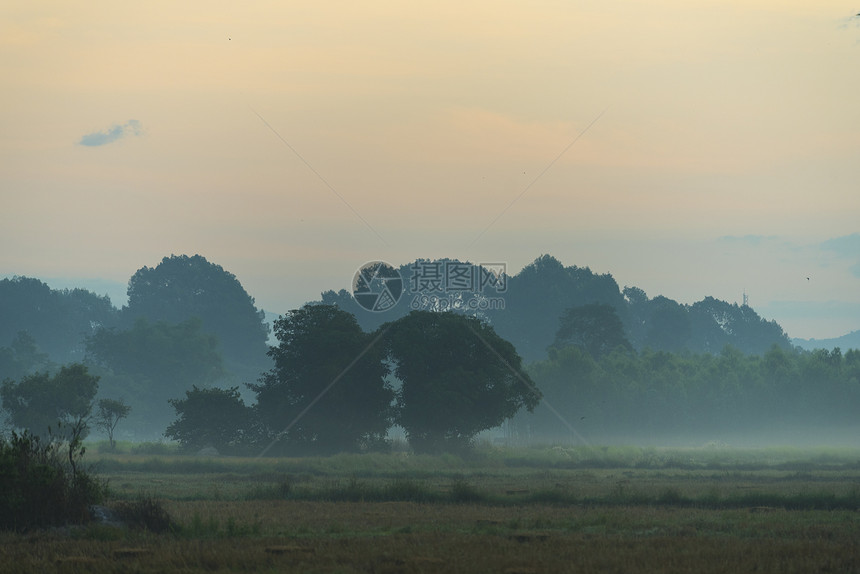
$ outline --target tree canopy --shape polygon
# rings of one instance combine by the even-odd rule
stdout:
[[[128,304],[123,310],[126,327],[132,326],[137,318],[174,323],[180,323],[197,316],[202,322],[203,330],[217,337],[227,368],[242,377],[254,378],[269,365],[266,359],[268,332],[264,311],[255,308],[255,301],[245,290],[235,275],[208,261],[202,256],[173,255],[165,258],[155,267],[142,267],[130,278],[128,289]]]
[[[202,389],[195,386],[190,390],[185,392],[185,399],[170,399],[170,403],[176,411],[177,419],[168,426],[165,432],[165,436],[177,441],[186,449],[201,449],[205,447],[212,447],[222,454],[236,454],[241,452],[254,442],[253,430],[253,411],[245,405],[236,387],[225,389],[212,388]]]
[[[20,331],[13,340],[9,347],[0,347],[0,380],[11,379],[19,379],[25,375],[34,373],[40,370],[51,370],[52,364],[47,354],[42,352],[33,338],[27,331]]]
[[[588,352],[593,357],[598,359],[618,348],[628,351],[632,351],[632,346],[625,336],[624,327],[612,306],[598,303],[568,309],[561,317],[560,324],[556,337],[555,346],[576,345]]]
[[[601,303],[613,306],[620,315],[624,309],[624,301],[617,283],[610,274],[596,274],[587,267],[565,266],[558,260],[548,255],[543,255],[509,278],[504,309],[488,312],[489,320],[498,334],[513,343],[525,361],[543,360],[547,349],[553,342],[559,325],[558,321],[566,309],[594,303]]]
[[[383,442],[392,421],[393,391],[385,380],[389,368],[382,362],[383,345],[373,343],[373,336],[362,331],[352,315],[332,305],[306,305],[299,309],[290,311],[275,322],[275,335],[280,343],[269,352],[275,367],[263,375],[258,383],[248,385],[257,395],[257,412],[271,439],[278,439],[275,452],[333,452],[373,447]]]
[[[83,428],[93,408],[93,400],[98,390],[99,377],[90,374],[84,364],[71,364],[60,368],[58,372],[52,375],[47,372],[41,372],[26,376],[17,382],[7,379],[0,386],[0,397],[3,409],[7,414],[12,425],[38,436],[48,436],[49,431],[54,434],[63,434],[63,428],[58,427],[58,423],[67,428]]]
[[[65,363],[82,360],[84,355],[84,342],[87,336],[99,328],[116,324],[117,312],[107,296],[99,296],[83,289],[63,290],[54,290],[38,279],[17,276],[10,279],[0,279],[0,346],[7,345],[23,331],[27,332],[42,352],[46,353],[54,363]]]
[[[98,410],[95,416],[95,424],[98,429],[103,431],[108,437],[111,449],[114,449],[116,445],[114,435],[119,421],[127,417],[131,411],[131,407],[125,404],[124,399],[109,399],[105,398],[98,401]]]
[[[409,315],[381,328],[385,335],[386,346],[400,385],[397,395],[398,422],[405,430],[411,446],[418,452],[437,452],[443,450],[459,450],[467,447],[477,433],[499,425],[523,407],[534,409],[541,395],[521,366],[521,361],[512,344],[499,337],[490,326],[473,317],[446,312],[413,311]]]
[[[571,427],[591,441],[612,442],[633,440],[647,443],[724,441],[733,443],[764,435],[773,440],[799,442],[818,440],[805,435],[840,431],[856,424],[856,407],[860,402],[860,351],[852,350],[843,354],[840,350],[805,352],[791,351],[774,344],[763,356],[747,355],[729,345],[716,354],[677,353],[646,349],[638,353],[612,352],[597,360],[580,348],[572,346],[551,350],[547,360],[528,365],[529,373],[563,421],[542,404],[532,414],[519,414],[515,427],[529,440],[579,440],[571,432]]]

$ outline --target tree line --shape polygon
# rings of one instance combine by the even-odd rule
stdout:
[[[855,426],[860,399],[860,350],[850,350],[843,354],[839,348],[810,352],[773,345],[764,354],[747,354],[728,344],[717,353],[672,352],[647,348],[637,351],[628,339],[628,333],[613,306],[597,303],[567,309],[560,319],[556,336],[544,360],[528,364],[527,370],[544,395],[544,404],[531,414],[521,414],[511,427],[513,433],[525,439],[573,439],[580,433],[599,441],[635,440],[659,442],[691,438],[769,434],[787,436],[815,429],[837,429]]]
[[[248,386],[257,397],[254,406],[246,406],[237,388],[191,387],[182,398],[167,399],[177,415],[163,433],[189,450],[211,447],[222,453],[297,455],[386,449],[390,427],[401,425],[412,448],[418,452],[465,451],[479,432],[499,425],[522,408],[533,409],[541,397],[511,344],[498,337],[489,326],[475,318],[447,313],[414,312],[371,333],[363,332],[353,316],[335,306],[316,304],[293,310],[275,322],[275,335],[280,343],[268,352],[275,366]],[[37,373],[23,377],[18,383],[8,379],[0,386],[0,398],[13,426],[41,435],[64,424],[82,436],[93,409],[99,380],[80,363],[62,367],[57,374]],[[112,439],[117,424],[131,410],[123,401],[101,399],[96,420]]]
[[[758,316],[751,308],[709,298],[688,306],[659,296],[652,299],[635,286],[621,290],[610,275],[596,275],[587,268],[567,267],[545,255],[508,280],[504,309],[411,313],[402,301],[389,313],[368,313],[345,293],[323,292],[321,300],[287,313],[274,323],[275,347],[266,345],[270,326],[235,276],[200,256],[165,256],[158,266],[141,268],[129,281],[129,304],[115,310],[108,299],[80,290],[53,291],[38,280],[19,277],[0,281],[0,333],[10,343],[0,349],[0,379],[9,390],[22,381],[49,380],[70,364],[80,364],[98,383],[90,402],[90,417],[99,401],[118,401],[127,408],[124,425],[140,439],[166,435],[190,446],[218,445],[227,451],[248,448],[281,453],[380,448],[391,426],[401,425],[415,449],[461,448],[479,431],[508,418],[543,392],[547,401],[531,415],[520,413],[509,429],[524,437],[568,435],[573,422],[597,436],[714,427],[721,423],[775,419],[810,405],[831,404],[845,421],[852,406],[854,352],[840,353],[841,383],[821,383],[820,355],[793,351],[781,327]],[[789,365],[783,378],[765,373],[764,356],[768,365]],[[540,389],[518,398],[504,393],[517,385]],[[198,425],[207,418],[229,421],[214,429]],[[422,430],[422,425],[444,422],[446,430]],[[318,392],[333,380],[339,381],[321,397]],[[224,416],[206,417],[211,408]],[[457,356],[472,363],[458,366]],[[359,363],[344,362],[361,354]]]
[[[132,408],[127,425],[138,439],[158,439],[173,416],[166,400],[179,397],[193,386],[207,387],[216,384],[236,384],[255,379],[272,364],[267,356],[269,327],[263,314],[235,276],[199,255],[165,257],[157,266],[140,268],[128,281],[128,304],[117,310],[108,299],[83,290],[54,290],[36,279],[21,277],[0,280],[0,381],[40,372],[55,372],[61,364],[82,363],[99,379],[98,398],[124,399]]]
[[[457,293],[461,306],[450,309],[454,312],[477,316],[491,323],[499,335],[513,343],[521,357],[527,362],[542,361],[555,338],[559,317],[568,309],[595,303],[612,306],[623,325],[629,342],[638,351],[646,348],[671,352],[718,353],[728,344],[748,354],[763,354],[775,344],[784,349],[791,349],[790,339],[779,324],[762,318],[749,306],[730,303],[708,296],[691,305],[682,304],[661,295],[651,298],[640,288],[633,286],[620,287],[610,273],[596,274],[589,267],[565,266],[551,255],[542,255],[517,273],[506,278],[505,292],[497,293],[491,289],[486,293],[465,291]],[[371,312],[361,307],[347,290],[322,292],[321,302],[335,305],[355,315],[364,330],[373,331],[386,321],[405,316],[414,308],[416,294],[407,290],[396,305],[384,314]],[[442,259],[431,261],[420,260],[400,266],[398,270],[406,285],[414,285],[415,266],[431,264],[464,264],[457,260]],[[503,300],[504,304],[485,309],[473,309],[467,302],[488,293]],[[417,293],[419,299],[428,292]]]
[[[775,345],[763,355],[747,355],[730,346],[715,354],[672,353],[647,349],[641,352],[628,352],[620,348],[597,359],[577,344],[551,350],[547,359],[529,365],[527,371],[560,417],[543,404],[531,414],[518,416],[512,427],[513,433],[523,439],[558,440],[577,440],[577,432],[595,442],[636,441],[650,443],[723,440],[768,435],[774,440],[791,441],[808,438],[820,431],[856,432],[857,414],[860,409],[860,351],[820,350],[812,352],[787,351]]]

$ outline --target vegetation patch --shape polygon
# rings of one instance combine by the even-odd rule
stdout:
[[[43,527],[86,523],[90,518],[89,506],[101,501],[105,491],[105,484],[78,465],[85,449],[80,446],[80,439],[74,435],[70,443],[43,440],[26,432],[21,435],[14,433],[9,441],[0,437],[0,528],[20,531]]]
[[[164,533],[175,529],[175,524],[161,502],[152,496],[141,495],[134,501],[119,501],[112,507],[122,522],[130,527],[144,530],[155,533]]]

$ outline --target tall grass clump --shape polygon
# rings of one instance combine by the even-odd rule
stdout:
[[[12,433],[11,439],[0,438],[0,529],[19,531],[44,527],[84,523],[90,519],[89,506],[101,502],[107,486],[79,466],[85,450],[81,445],[79,435],[74,433],[68,443],[57,440],[42,441],[39,437],[26,432],[22,434]]]
[[[160,501],[152,496],[142,494],[132,501],[120,501],[114,505],[114,510],[123,523],[131,527],[155,533],[162,533],[174,530],[176,525]]]
[[[455,478],[450,487],[450,501],[457,503],[476,503],[486,501],[487,497],[464,478]]]

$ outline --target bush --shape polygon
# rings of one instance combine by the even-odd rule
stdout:
[[[155,533],[162,533],[175,529],[173,521],[168,513],[159,500],[149,496],[142,495],[136,500],[128,502],[119,502],[114,506],[114,510],[122,521],[131,527],[145,530]]]
[[[80,444],[80,436],[75,434],[69,443],[54,441],[43,443],[40,438],[25,431],[22,435],[13,433],[10,441],[0,437],[0,529],[19,530],[86,522],[90,519],[89,506],[102,501],[106,488],[105,484],[77,466],[85,450]]]

